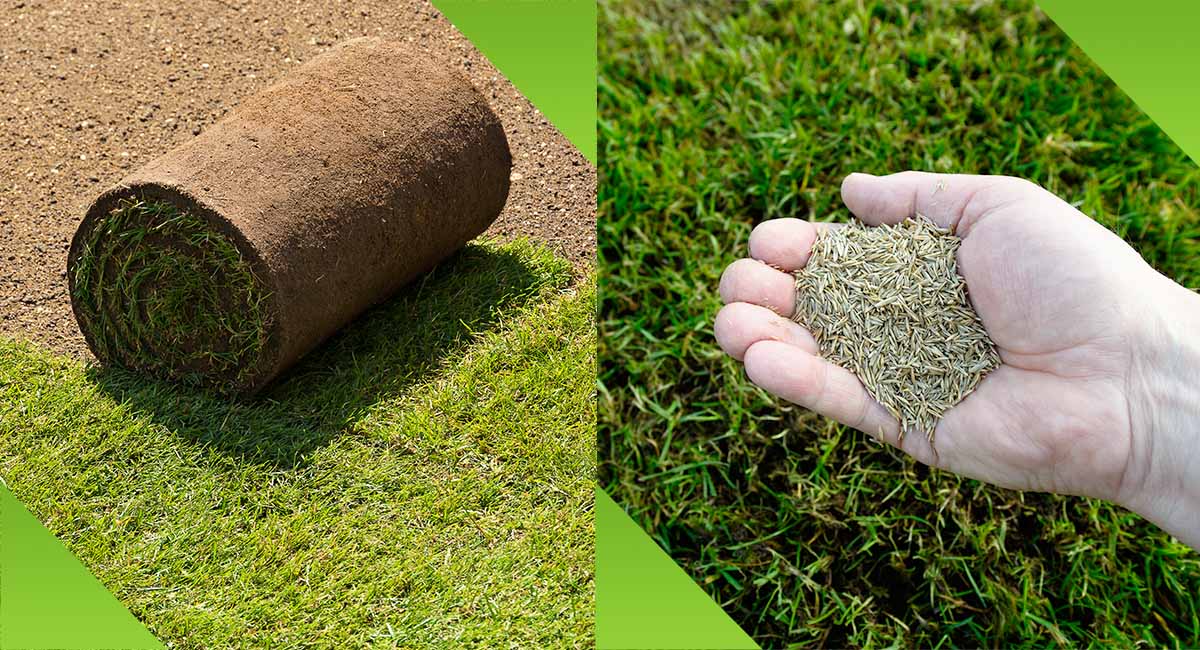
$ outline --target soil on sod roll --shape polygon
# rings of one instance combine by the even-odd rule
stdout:
[[[857,223],[820,232],[805,267],[796,272],[797,306],[794,318],[812,333],[824,357],[856,374],[870,394],[900,423],[901,438],[911,430],[923,431],[932,444],[937,423],[948,410],[966,398],[1000,362],[996,349],[967,297],[965,281],[957,272],[956,255],[961,239],[919,214],[899,224],[870,227]]]
[[[484,231],[498,215],[507,198],[511,158],[500,122],[474,87],[453,68],[433,62],[408,46],[375,38],[353,39],[314,59],[240,105],[209,130],[131,174],[93,203],[74,237],[67,259],[71,298],[81,330],[97,358],[173,379],[181,379],[225,392],[252,393],[266,385],[328,336]]]

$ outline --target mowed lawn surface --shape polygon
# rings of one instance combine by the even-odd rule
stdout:
[[[758,391],[714,343],[712,331],[720,272],[743,255],[753,225],[776,217],[846,220],[837,187],[849,171],[884,173],[905,170],[1023,175],[1045,185],[1130,241],[1155,267],[1189,287],[1200,285],[1200,172],[1050,21],[1029,3],[811,2],[744,4],[731,14],[723,3],[606,3],[600,11],[600,135],[601,357],[600,433],[601,482],[678,562],[764,647],[1007,646],[1088,645],[1200,646],[1200,556],[1134,515],[1103,502],[997,489],[919,465],[888,447]]]
[[[100,370],[9,340],[0,341],[0,474],[9,488],[158,637],[174,647],[509,647],[584,647],[592,644],[595,375],[595,278],[572,279],[570,264],[537,245],[484,243],[471,245],[427,277],[348,327],[260,400],[230,402],[114,370]]]

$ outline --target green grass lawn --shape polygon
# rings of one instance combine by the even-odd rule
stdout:
[[[363,317],[307,358],[292,375],[255,401],[232,402],[114,370],[100,370],[12,341],[0,340],[0,475],[13,492],[156,636],[176,647],[358,647],[369,645],[415,647],[572,647],[592,644],[595,374],[594,277],[574,278],[568,263],[532,243],[472,245],[392,301]]]
[[[1044,16],[1027,3],[805,2],[740,5],[737,14],[724,14],[726,3],[629,3],[609,3],[600,10],[601,381],[599,446],[601,482],[678,562],[763,646],[935,646],[1200,645],[1200,557],[1136,516],[1103,502],[997,489],[918,465],[898,452],[755,389],[713,341],[712,319],[719,307],[717,283],[725,264],[741,257],[753,225],[775,217],[846,220],[837,189],[845,173],[905,170],[1009,174],[1032,178],[1126,237],[1154,266],[1188,286],[1200,286],[1200,171]]]

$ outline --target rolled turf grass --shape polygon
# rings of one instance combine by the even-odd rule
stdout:
[[[351,40],[316,58],[244,102],[207,131],[128,176],[93,202],[74,236],[68,257],[68,279],[75,316],[91,350],[100,361],[228,393],[251,394],[260,390],[343,325],[429,269],[486,229],[504,207],[512,159],[500,122],[471,84],[450,67],[433,63],[416,48],[375,38]]]

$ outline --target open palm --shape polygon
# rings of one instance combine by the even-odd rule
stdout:
[[[946,175],[906,172],[884,177],[854,174],[843,183],[842,194],[847,207],[866,224],[896,223],[919,212],[943,227],[952,227],[963,240],[957,260],[971,299],[1004,362],[966,399],[947,413],[936,430],[936,453],[923,435],[905,435],[901,448],[921,461],[1006,487],[1117,498],[1127,489],[1129,464],[1144,445],[1129,395],[1137,381],[1137,342],[1160,278],[1125,242],[1063,201],[1030,182],[1008,177]],[[716,318],[716,335],[724,351],[744,362],[751,380],[772,393],[897,445],[899,424],[867,393],[855,375],[820,358],[815,340],[801,326],[789,320],[795,304],[792,272],[805,264],[818,228],[834,226],[781,218],[761,224],[750,237],[750,257],[728,266],[720,284],[725,306]]]

